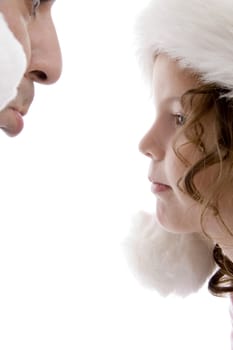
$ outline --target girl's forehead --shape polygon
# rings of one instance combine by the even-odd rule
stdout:
[[[159,54],[155,60],[153,68],[153,93],[154,97],[157,97],[171,101],[172,100],[179,100],[185,92],[191,89],[197,88],[200,80],[197,77],[191,70],[185,69],[180,66],[178,61],[170,58],[164,54]]]

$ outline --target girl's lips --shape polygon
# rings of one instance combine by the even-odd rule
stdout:
[[[171,187],[167,185],[160,183],[152,183],[151,188],[152,193],[157,194],[169,191],[170,189],[171,191]]]

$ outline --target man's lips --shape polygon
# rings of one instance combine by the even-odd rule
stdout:
[[[24,122],[23,117],[25,113],[24,112],[20,112],[20,111],[14,108],[12,108],[12,110],[15,115],[16,122],[15,125],[14,130],[12,130],[12,136],[15,136],[21,132],[24,126]]]
[[[18,108],[12,107],[8,107],[0,113],[0,125],[1,129],[5,131],[8,136],[13,136],[11,137],[18,135],[22,130],[24,126],[23,115],[27,112],[20,112]]]
[[[23,118],[27,113],[29,109],[34,98],[34,85],[32,80],[24,77],[18,89],[18,93],[15,99],[11,102],[9,104],[5,109],[0,112],[0,127],[7,135],[11,136],[15,136],[19,134],[22,130],[24,126],[24,122]]]

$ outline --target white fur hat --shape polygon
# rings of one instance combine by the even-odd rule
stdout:
[[[139,212],[133,219],[130,234],[124,242],[124,248],[129,265],[135,275],[144,286],[154,289],[162,296],[175,295],[183,297],[187,296],[199,290],[210,276],[216,267],[213,256],[214,243],[203,235],[196,233],[177,234],[168,232],[160,228],[155,219],[155,215]]]
[[[167,53],[171,58],[178,59],[182,67],[187,67],[200,74],[203,81],[209,83],[216,83],[225,88],[229,89],[228,97],[233,97],[233,4],[232,0],[152,0],[149,5],[144,11],[139,18],[136,27],[139,45],[139,57],[147,77],[151,83],[154,59],[159,52]]]

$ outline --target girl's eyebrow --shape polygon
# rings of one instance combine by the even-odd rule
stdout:
[[[172,96],[168,97],[164,96],[166,97],[162,98],[161,103],[164,105],[172,107],[173,106],[177,106],[177,108],[182,108],[181,97],[177,96]],[[156,98],[154,95],[154,102],[156,105]]]
[[[166,101],[171,103],[172,102],[180,102],[181,101],[181,97],[177,96],[172,96],[167,98],[166,97]]]

